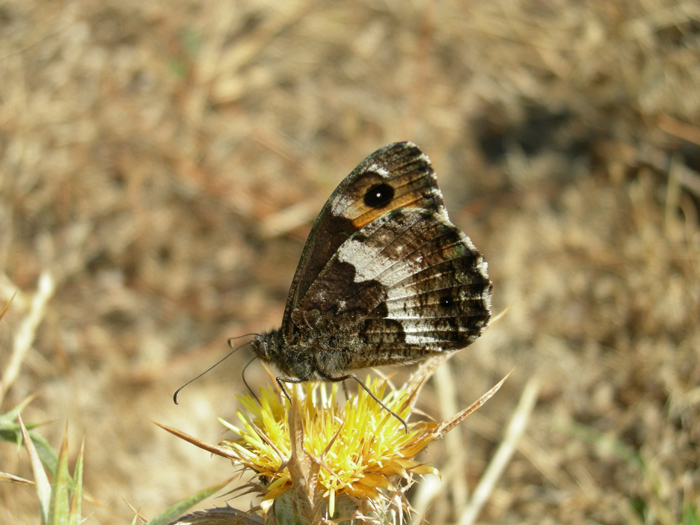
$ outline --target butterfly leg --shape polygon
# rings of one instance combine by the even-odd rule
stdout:
[[[291,383],[296,384],[304,382],[301,379],[295,378],[276,377],[276,381],[284,394],[287,398],[291,405],[292,401],[291,397],[283,383]]]
[[[376,402],[383,408],[398,420],[404,427],[406,433],[408,433],[408,427],[406,421],[393,411],[384,404],[355,374],[349,374],[344,376],[338,377],[332,377],[324,376],[323,379],[329,382],[340,382],[344,381],[348,379],[352,379],[356,381],[369,395]]]
[[[350,392],[346,381],[344,381],[342,382],[343,392],[346,400],[348,400],[351,398],[351,394]]]
[[[329,382],[342,382],[348,379],[353,379],[367,392],[369,396],[394,417],[403,425],[406,433],[408,433],[408,427],[406,421],[384,404],[355,374],[348,374],[348,375],[337,377],[324,376],[322,380]],[[295,384],[305,382],[298,378],[293,378],[277,377],[276,381],[289,401],[292,402],[291,397],[283,383],[291,383]]]

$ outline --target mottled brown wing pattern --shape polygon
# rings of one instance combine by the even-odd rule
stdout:
[[[406,363],[419,361],[433,354],[461,349],[474,342],[482,333],[490,318],[491,284],[486,274],[482,258],[465,237],[460,243],[429,252],[452,235],[464,237],[462,233],[455,229],[445,236],[425,245],[419,252],[427,252],[425,260],[433,259],[431,265],[398,282],[387,290],[387,298],[378,304],[357,329],[345,339],[350,357],[347,368],[354,368],[359,362],[372,361],[374,366],[396,363]],[[389,280],[410,271],[410,266],[397,268],[393,275],[380,277]],[[436,255],[451,252],[443,261]]]
[[[294,313],[293,318],[303,333],[308,329],[314,339],[326,336],[337,340],[338,350],[346,353],[348,369],[400,362],[404,363],[421,360],[431,354],[463,348],[471,343],[482,333],[490,316],[490,283],[483,258],[464,234],[444,219],[437,220],[431,210],[397,210],[353,235],[337,251]]]
[[[339,185],[322,209],[313,227],[305,246],[290,289],[282,325],[282,333],[291,338],[294,327],[291,320],[292,313],[341,245],[352,235],[393,210],[410,208],[438,210],[443,208],[442,198],[438,189],[435,175],[428,159],[417,146],[410,143],[397,143],[386,146],[367,157]]]
[[[251,346],[262,360],[273,363],[290,378],[330,380],[346,376],[348,370],[384,364],[404,364],[422,360],[432,354],[463,348],[474,341],[483,331],[490,317],[491,284],[488,278],[486,263],[468,238],[450,222],[429,159],[413,143],[396,143],[381,149],[369,156],[339,185],[322,210],[307,241],[291,287],[281,329],[255,336]]]

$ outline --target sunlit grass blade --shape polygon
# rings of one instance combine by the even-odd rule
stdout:
[[[30,480],[27,480],[23,478],[4,472],[0,472],[0,482],[4,482],[17,484],[28,485],[32,485],[35,483]]]
[[[82,498],[83,494],[82,487],[83,463],[85,439],[83,436],[73,475],[74,488],[72,497],[69,521],[70,525],[79,525],[82,519]]]
[[[33,400],[35,396],[30,396],[8,411],[0,415],[0,441],[5,441],[17,444],[18,448],[22,443],[22,432],[20,426],[17,421],[18,417],[26,406]],[[24,426],[27,429],[38,456],[51,475],[55,473],[58,457],[55,451],[43,437],[30,431],[40,425],[34,424],[28,424]]]
[[[14,299],[16,295],[16,291],[6,303],[0,312],[0,319],[2,319],[9,308],[10,305]]]
[[[17,417],[24,409],[24,408],[36,398],[36,394],[34,394],[29,396],[22,401],[17,405],[3,414],[0,414],[0,429],[3,428],[3,425],[8,425],[12,424],[16,421]],[[28,428],[32,429],[32,425],[28,425]]]
[[[219,507],[201,511],[197,511],[181,517],[171,525],[262,525],[266,522],[262,517],[235,509],[231,507]]]
[[[68,457],[67,426],[66,428],[58,458],[58,463],[51,490],[51,494],[48,518],[49,525],[56,525],[68,523],[69,510],[70,476],[68,472]]]
[[[146,525],[167,525],[180,516],[193,506],[203,500],[215,493],[228,484],[233,478],[231,478],[221,483],[205,489],[194,494],[184,499],[172,506],[156,517],[148,521]]]
[[[42,523],[47,524],[48,522],[51,493],[51,487],[47,476],[35,447],[26,428],[23,423],[20,415],[18,415],[18,419],[25,446],[27,450],[36,485],[37,494],[39,501]]]

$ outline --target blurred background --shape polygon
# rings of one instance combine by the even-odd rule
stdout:
[[[23,1],[0,2],[0,302],[17,294],[0,325],[0,367],[5,377],[1,413],[33,394],[38,396],[22,415],[57,448],[67,421],[72,458],[86,434],[85,488],[102,506],[86,504],[87,523],[127,524],[133,516],[125,500],[150,518],[181,498],[233,475],[230,465],[155,428],[151,419],[215,443],[226,436],[216,417],[235,422],[236,396],[245,392],[240,370],[252,353],[239,352],[182,392],[179,406],[172,405],[172,391],[227,353],[226,338],[277,327],[301,249],[318,211],[338,183],[368,154],[391,141],[413,140],[431,157],[452,219],[485,255],[494,285],[494,312],[508,310],[477,343],[456,355],[441,371],[442,390],[429,383],[418,406],[430,416],[443,419],[470,404],[514,368],[501,392],[422,458],[442,470],[442,483],[430,495],[412,490],[408,496],[432,524],[457,522],[529,385],[537,401],[513,456],[477,520],[482,523],[697,523],[700,519],[700,328],[700,231],[700,4],[694,1],[646,0],[608,1],[541,0],[332,2],[328,1]],[[0,484],[0,522],[38,523],[35,489]],[[12,444],[0,443],[0,470],[31,478],[27,457]],[[16,375],[8,376],[20,331],[31,336]],[[245,376],[253,387],[268,381],[262,366],[253,364]],[[229,504],[246,510],[249,499],[219,497],[199,507]],[[411,372],[407,367],[395,370],[398,383]]]

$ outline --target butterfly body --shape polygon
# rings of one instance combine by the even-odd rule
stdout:
[[[324,206],[311,231],[290,289],[281,328],[255,337],[250,344],[260,359],[273,364],[292,381],[331,381],[346,377],[349,371],[374,366],[415,363],[434,355],[460,349],[474,342],[484,330],[490,318],[491,286],[483,258],[466,235],[450,222],[429,159],[411,142],[390,144],[368,156],[338,187]]]

